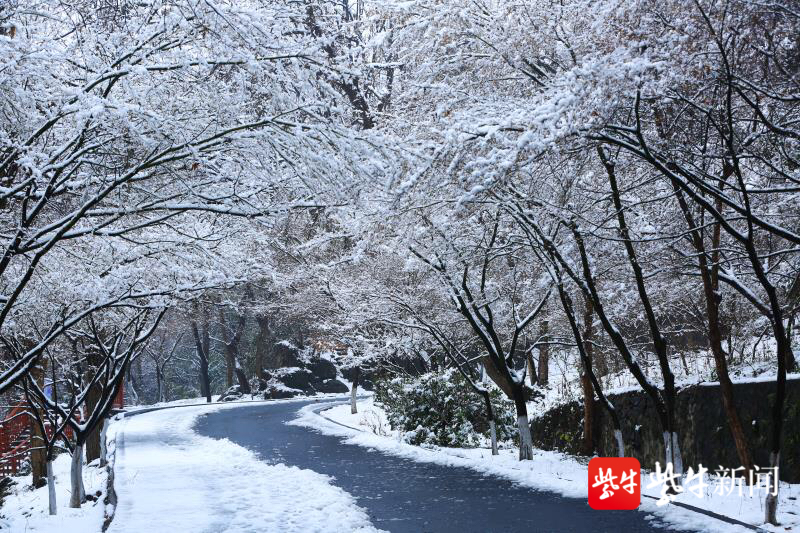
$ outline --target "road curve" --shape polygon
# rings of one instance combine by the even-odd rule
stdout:
[[[292,465],[332,476],[335,484],[353,495],[367,511],[375,527],[396,533],[546,532],[654,532],[667,531],[651,521],[645,513],[626,511],[593,511],[583,499],[565,498],[553,493],[525,488],[503,479],[486,476],[470,469],[410,461],[358,446],[342,443],[340,438],[324,435],[307,428],[287,424],[306,403],[291,403],[245,406],[235,409],[211,413],[200,418],[195,428],[200,434],[214,438],[226,438],[257,453],[265,462]]]

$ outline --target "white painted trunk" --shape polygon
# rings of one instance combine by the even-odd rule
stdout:
[[[357,397],[356,399],[357,393],[357,382],[354,382],[351,391],[351,397],[350,401],[351,405],[351,414],[357,414]]]
[[[46,463],[46,471],[48,490],[49,512],[50,515],[57,515],[57,506],[55,485],[52,465],[52,461],[48,460]]]
[[[494,420],[490,420],[490,433],[491,439],[492,455],[499,455],[497,443],[496,428],[496,424]]]
[[[671,464],[673,473],[677,475],[677,476],[674,480],[675,485],[681,485],[683,472],[683,467],[678,440],[677,433],[662,432],[665,446],[665,468]]]
[[[770,468],[774,469],[770,475],[769,484],[769,489],[765,501],[765,522],[774,525],[779,525],[777,518],[778,497],[780,480],[779,479],[779,475],[777,475],[780,458],[780,453],[770,453]]]
[[[683,476],[684,471],[682,461],[682,456],[677,432],[672,432],[672,446],[673,468],[675,473],[681,476]]]
[[[80,508],[81,503],[85,502],[85,494],[82,476],[83,454],[83,445],[79,446],[76,446],[72,456],[70,476],[71,482],[71,487],[70,508]]]
[[[672,463],[672,443],[669,432],[663,432],[662,435],[665,447],[665,469]]]
[[[622,432],[618,429],[614,429],[614,434],[617,446],[617,451],[618,457],[625,457],[625,450]]]
[[[519,453],[519,460],[532,460],[533,456],[532,449],[532,438],[527,415],[522,415],[517,418],[520,444]]]
[[[109,420],[101,420],[100,445],[100,467],[103,467],[107,465],[107,429],[109,424]]]

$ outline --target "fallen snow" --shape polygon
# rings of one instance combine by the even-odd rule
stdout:
[[[309,396],[304,395],[299,395],[293,398],[273,399],[264,399],[262,395],[258,393],[252,394],[245,394],[239,399],[223,403],[228,404],[281,401],[296,401],[320,399],[338,399],[342,397],[344,393],[316,393]],[[199,405],[209,405],[205,396],[189,398],[151,404],[143,404],[126,406],[125,413],[134,413],[144,410],[152,410],[153,408],[172,407]],[[212,404],[216,404],[221,395],[212,395]],[[285,390],[297,391],[297,389],[291,389],[284,386]]]
[[[87,496],[101,494],[96,502],[89,501],[79,509],[68,508],[70,493],[70,454],[62,453],[54,460],[53,467],[55,478],[58,514],[54,516],[48,515],[48,494],[46,486],[35,490],[31,489],[32,475],[14,477],[15,484],[0,510],[0,530],[16,532],[69,533],[84,533],[101,530],[104,517],[104,503],[107,476],[105,468],[99,468],[97,461],[83,468],[84,483]]]
[[[416,461],[471,468],[484,473],[505,478],[531,488],[548,490],[570,497],[586,499],[588,490],[588,475],[586,461],[558,452],[534,450],[534,461],[518,462],[516,449],[500,450],[500,455],[493,457],[489,449],[422,448],[401,442],[397,431],[390,430],[384,411],[373,403],[373,397],[358,401],[359,414],[351,414],[349,404],[335,405],[317,415],[320,405],[310,405],[301,409],[299,416],[292,424],[313,428],[323,433],[344,437],[344,442],[378,450]],[[718,478],[706,476],[705,481],[709,485],[701,499],[686,491],[675,500],[751,524],[761,525],[763,518],[763,495],[757,494],[751,497],[746,493],[740,497],[736,491],[730,495],[715,494]],[[676,529],[688,529],[723,532],[749,531],[743,527],[731,525],[710,517],[672,505],[657,507],[655,500],[644,497],[639,510],[652,514],[661,522]],[[762,526],[767,531],[800,531],[800,484],[782,483],[780,491],[779,518],[782,522],[780,527]],[[645,473],[643,494],[660,497],[660,487],[646,488],[650,477]]]
[[[365,512],[348,493],[332,485],[329,477],[309,470],[261,462],[254,453],[225,439],[217,440],[198,435],[192,429],[197,418],[208,412],[238,408],[229,404],[212,404],[155,411],[124,419],[116,425],[117,451],[115,481],[119,502],[109,533],[172,531],[213,531],[222,533],[247,532],[303,532],[376,531]]]

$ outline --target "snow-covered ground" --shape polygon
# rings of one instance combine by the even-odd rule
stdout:
[[[56,497],[58,505],[58,514],[54,516],[48,515],[48,496],[47,487],[31,490],[32,477],[30,474],[13,478],[16,483],[0,510],[0,530],[13,532],[70,533],[86,533],[101,530],[104,518],[104,506],[103,501],[106,495],[106,468],[99,468],[96,461],[83,469],[86,494],[93,496],[100,495],[95,502],[89,501],[80,509],[72,509],[68,507],[70,495],[70,456],[66,452],[55,458],[53,466],[56,488]]]
[[[586,462],[561,453],[538,450],[534,451],[534,461],[518,462],[516,449],[500,449],[500,456],[493,457],[489,449],[422,448],[401,442],[398,433],[390,428],[384,412],[374,404],[372,397],[359,401],[359,414],[351,415],[349,404],[338,405],[322,412],[323,417],[315,413],[319,405],[305,406],[295,424],[313,428],[324,433],[344,437],[347,443],[366,447],[417,461],[472,468],[487,474],[499,476],[532,488],[549,490],[566,496],[585,499],[588,491],[588,475]],[[706,487],[701,498],[686,491],[675,500],[751,524],[760,525],[763,520],[763,494],[738,496],[738,491],[727,495],[717,493],[723,488],[716,477],[705,477]],[[640,510],[655,515],[658,519],[673,527],[722,532],[747,531],[744,527],[731,525],[710,517],[672,505],[658,507],[653,499],[643,498]],[[779,513],[780,527],[762,526],[767,531],[800,531],[800,486],[783,483],[781,487]],[[643,494],[660,497],[660,487],[646,488],[650,478],[645,473]]]
[[[142,404],[131,406],[126,406],[125,413],[133,413],[144,410],[150,410],[154,408],[187,406],[196,405],[208,405],[206,397],[199,397],[189,398],[151,404]],[[310,399],[328,399],[341,398],[343,393],[317,393],[312,396],[298,396],[294,398],[282,399],[265,399],[259,394],[245,394],[240,399],[229,402],[223,402],[223,404],[233,404],[245,402],[262,402],[285,401],[298,401]],[[212,403],[216,403],[221,395],[212,395]]]
[[[150,531],[279,532],[375,531],[366,513],[349,494],[331,484],[329,477],[308,470],[264,463],[253,453],[225,439],[217,440],[198,435],[191,429],[198,417],[211,411],[238,408],[235,404],[211,404],[213,405],[161,410],[124,419],[117,426],[118,445],[115,480],[119,503],[109,533],[138,533]]]
[[[279,464],[271,465],[260,461],[255,454],[227,440],[217,440],[198,435],[192,429],[197,418],[209,412],[236,408],[242,404],[207,404],[199,401],[189,400],[170,403],[179,408],[159,410],[130,417],[118,416],[108,429],[109,456],[114,462],[115,486],[118,502],[116,510],[104,504],[107,478],[106,471],[93,464],[83,468],[87,495],[99,494],[96,502],[88,502],[80,509],[68,509],[70,456],[64,453],[54,461],[59,515],[48,516],[47,487],[31,491],[31,475],[20,476],[1,509],[0,530],[13,532],[70,533],[100,532],[107,512],[115,516],[108,530],[112,533],[211,531],[222,533],[257,532],[375,532],[367,514],[348,493],[333,485],[329,477],[315,472]],[[280,403],[307,399],[301,398],[263,403]]]

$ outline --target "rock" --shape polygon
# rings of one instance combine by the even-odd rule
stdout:
[[[676,414],[683,464],[696,468],[700,465],[712,468],[737,468],[740,464],[735,444],[731,438],[718,384],[704,383],[684,387],[678,392]],[[619,413],[627,456],[636,457],[644,468],[652,468],[656,461],[664,462],[663,436],[652,399],[640,389],[608,395],[609,399]],[[752,447],[754,462],[761,467],[769,464],[769,442],[772,426],[771,398],[774,394],[775,382],[734,382],[735,403],[744,427],[745,437]],[[573,401],[556,406],[536,418],[532,423],[534,446],[546,450],[557,450],[572,454],[579,454],[582,437],[583,401]],[[783,424],[785,446],[789,453],[781,454],[780,476],[782,481],[800,483],[800,455],[795,452],[800,442],[800,380],[788,379],[786,385],[786,408]],[[613,428],[609,417],[597,400],[595,406],[596,412],[594,433],[597,439],[596,451],[599,456],[613,456],[616,452]]]
[[[285,341],[273,344],[272,349],[265,359],[265,367],[272,368],[295,367],[302,366],[302,362],[299,356],[299,352],[297,348]]]
[[[218,400],[218,402],[225,402],[238,400],[242,398],[243,394],[239,385],[233,385],[222,394]]]
[[[2,477],[0,480],[0,507],[4,502],[5,498],[10,495],[12,491],[12,487],[18,483],[10,477]]]
[[[264,392],[263,397],[266,399],[271,399],[292,398],[303,393],[301,391],[284,387],[278,387],[272,386]]]
[[[306,366],[318,380],[322,381],[336,378],[337,370],[335,365],[329,360],[321,358],[313,358]]]
[[[307,369],[296,368],[276,376],[277,379],[287,387],[293,389],[298,389],[304,392],[313,392],[313,388],[311,384],[313,375]]]
[[[323,393],[347,393],[349,390],[346,384],[335,378],[333,379],[329,379],[319,384],[314,386],[317,391]]]

